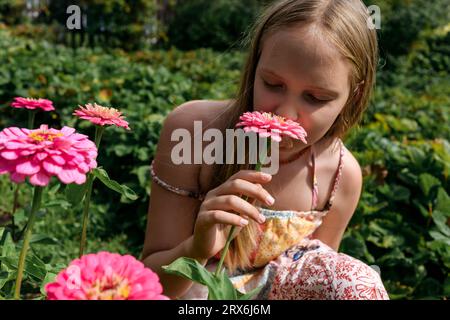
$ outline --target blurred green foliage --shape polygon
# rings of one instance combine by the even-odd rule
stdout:
[[[204,0],[190,0],[181,2],[177,5],[174,15],[168,24],[167,29],[167,34],[170,44],[180,49],[185,50],[208,47],[217,50],[226,50],[232,47],[238,48],[238,41],[241,40],[243,34],[255,18],[262,6],[262,0],[249,0],[245,1],[235,0],[218,0],[214,1]]]
[[[446,21],[439,24],[423,24],[405,44],[406,48],[385,56],[385,64],[380,64],[375,93],[361,125],[350,133],[344,142],[361,164],[364,176],[363,192],[357,210],[344,236],[340,250],[366,262],[380,267],[382,279],[392,299],[432,299],[448,297],[450,293],[450,201],[449,197],[450,141],[449,117],[450,111],[449,45],[450,27]],[[14,96],[45,97],[53,100],[57,110],[50,113],[39,113],[35,121],[58,127],[65,125],[74,126],[93,137],[93,127],[86,122],[77,120],[70,115],[78,105],[94,101],[119,108],[126,116],[132,130],[128,132],[114,128],[106,129],[98,160],[113,179],[125,184],[136,192],[140,199],[131,201],[96,183],[94,189],[88,247],[89,252],[105,250],[139,256],[143,243],[150,190],[149,164],[153,157],[164,118],[176,106],[188,100],[201,99],[227,99],[232,97],[238,85],[244,54],[238,50],[224,53],[206,49],[184,52],[172,47],[167,50],[141,50],[129,52],[120,49],[78,48],[74,50],[49,42],[19,38],[12,35],[9,28],[0,27],[0,129],[10,126],[26,126],[27,111],[9,108]],[[65,199],[63,190],[53,183],[46,194],[36,227],[25,290],[31,293],[39,292],[41,282],[77,256],[81,221],[81,207],[72,207]],[[13,253],[14,247],[1,228],[9,226],[14,189],[7,176],[0,176],[0,257]],[[31,188],[25,184],[19,191],[19,202],[15,217],[20,227],[24,226],[29,208]],[[14,275],[14,268],[5,261],[0,266],[0,296],[7,296],[12,284],[7,278]],[[382,43],[389,33],[401,44],[403,35],[387,30],[381,36]],[[394,13],[400,1],[379,1]],[[407,3],[421,3],[412,0]]]

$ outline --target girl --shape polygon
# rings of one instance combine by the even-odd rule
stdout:
[[[214,271],[232,224],[238,226],[224,263],[235,287],[244,292],[263,285],[256,299],[389,299],[378,272],[362,262],[337,251],[344,232],[359,200],[362,184],[362,176],[359,164],[340,139],[360,120],[374,85],[378,55],[376,32],[370,28],[368,11],[360,0],[281,0],[270,5],[258,19],[250,35],[250,49],[236,98],[228,101],[191,101],[180,106],[170,113],[164,124],[151,170],[153,179],[146,237],[143,252],[143,262],[159,274],[166,295],[172,298],[191,299],[207,299],[207,288],[177,276],[167,274],[160,268],[183,256],[193,258]],[[280,168],[274,176],[252,170],[255,165],[223,164],[174,164],[169,157],[176,142],[171,141],[171,132],[181,127],[192,133],[194,120],[202,121],[203,129],[214,128],[224,131],[234,126],[245,111],[266,111],[297,121],[307,132],[307,144],[284,137],[279,150]],[[249,202],[242,199],[244,195],[249,197]]]

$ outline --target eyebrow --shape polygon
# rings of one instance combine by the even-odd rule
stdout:
[[[333,90],[325,88],[318,86],[309,86],[310,88],[319,90],[324,91],[334,96],[335,98],[339,96],[339,93]],[[273,71],[266,68],[261,68],[261,71],[265,73],[268,73],[280,79],[284,79],[283,78]]]

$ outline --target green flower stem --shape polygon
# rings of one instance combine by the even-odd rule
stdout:
[[[15,227],[16,229],[14,215],[17,208],[18,200],[18,196],[19,192],[20,184],[16,184],[14,192],[13,205],[13,207],[11,215],[11,225],[12,235],[13,241],[15,238]],[[33,129],[36,111],[37,110],[31,110],[28,114],[28,129]]]
[[[98,150],[101,140],[105,127],[101,126],[96,126],[95,137],[95,143]]]
[[[230,230],[226,243],[222,251],[222,254],[219,262],[216,268],[215,275],[216,277],[220,274],[224,260],[230,245],[232,238],[232,236],[236,227],[236,226],[233,225]],[[260,171],[261,166],[263,161],[262,160],[263,155],[264,157],[264,153],[261,152],[259,159],[262,159],[258,161],[255,167],[255,171]],[[266,155],[269,150],[270,150],[271,140],[269,137],[267,140],[267,146]],[[244,195],[243,199],[247,201],[249,197]]]
[[[30,130],[33,129],[34,123],[36,112],[36,110],[31,110],[28,114],[28,127]]]
[[[86,245],[87,231],[87,227],[89,219],[89,210],[91,197],[92,193],[93,183],[95,178],[93,174],[89,172],[88,177],[87,186],[86,197],[84,201],[83,216],[82,231],[80,243],[79,256],[80,258],[84,253]],[[95,137],[95,143],[98,150],[104,130],[104,126],[96,126]]]
[[[16,299],[20,299],[20,295],[21,285],[23,277],[23,273],[25,264],[25,260],[29,245],[32,232],[32,228],[36,219],[36,213],[41,205],[41,201],[42,197],[43,187],[35,186],[34,191],[32,206],[29,217],[27,226],[25,232],[23,243],[19,258],[18,271],[15,285],[15,289],[14,298]]]
[[[83,214],[82,233],[81,237],[79,253],[79,257],[81,257],[84,253],[84,251],[86,244],[87,227],[89,214],[90,201],[92,192],[92,189],[94,177],[92,173],[88,173],[87,191],[86,196],[84,204]]]
[[[15,230],[16,226],[15,224],[15,220],[14,216],[18,205],[18,200],[19,188],[20,184],[15,184],[13,202],[13,207],[11,213],[11,228],[12,238],[15,242]]]
[[[236,226],[233,225],[230,230],[225,246],[224,246],[222,254],[219,262],[216,268],[215,275],[216,276],[218,276],[219,275],[222,268],[223,263],[227,252],[229,248],[229,246],[231,242],[233,233],[236,227]]]

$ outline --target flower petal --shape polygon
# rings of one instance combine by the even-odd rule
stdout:
[[[32,185],[39,186],[47,186],[50,180],[50,176],[41,171],[35,174],[30,177],[30,182]]]
[[[27,175],[27,176],[35,174],[40,171],[41,168],[39,164],[31,161],[26,161],[16,165],[16,171],[17,173]]]
[[[7,151],[2,151],[0,154],[0,156],[4,158],[5,159],[10,160],[14,160],[18,158],[19,157],[16,151],[15,151],[5,150]]]
[[[53,163],[50,161],[44,161],[42,164],[43,168],[50,174],[57,175],[62,169],[62,167],[58,165]]]

